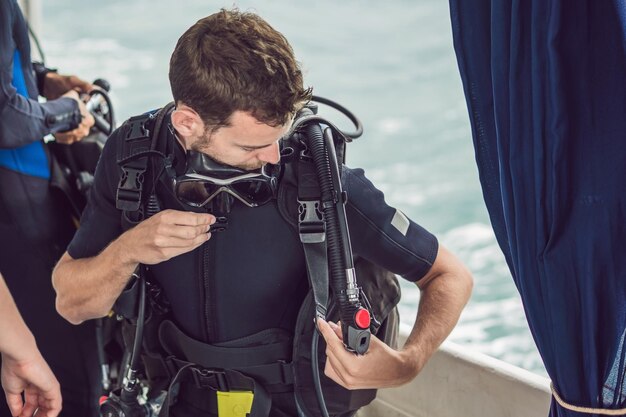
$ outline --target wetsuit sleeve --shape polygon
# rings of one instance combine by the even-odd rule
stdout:
[[[385,201],[383,193],[377,189],[365,176],[362,169],[352,169],[345,167],[343,177],[343,186],[348,195],[348,203],[346,209],[353,251],[355,255],[362,257],[412,282],[417,282],[429,271],[435,260],[438,249],[438,242],[435,236],[419,225],[411,220],[399,210],[388,205]]]
[[[111,136],[106,143],[96,169],[93,186],[90,191],[88,202],[81,219],[79,228],[67,249],[73,259],[92,257],[98,254],[112,241],[122,233],[121,220],[121,211],[116,208],[115,198],[121,171],[117,164],[116,147],[121,136],[118,129]]]
[[[36,85],[30,61],[30,50],[28,44],[28,34],[26,25],[20,10],[14,0],[2,0],[0,4],[0,148],[16,148],[42,139],[45,135],[75,128],[80,123],[81,117],[78,105],[74,100],[67,98],[61,98],[43,103],[38,103],[36,92],[31,91],[30,98],[19,94],[13,84],[13,78],[15,51],[20,50],[23,73],[27,85]]]

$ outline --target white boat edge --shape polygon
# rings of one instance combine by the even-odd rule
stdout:
[[[544,417],[548,415],[551,398],[550,383],[549,379],[518,367],[454,343],[446,341],[429,361],[417,378],[408,384],[396,388],[379,390],[377,398],[373,403],[359,411],[358,417],[450,417],[454,416],[481,417]],[[403,345],[409,330],[403,326],[400,333],[399,347]]]

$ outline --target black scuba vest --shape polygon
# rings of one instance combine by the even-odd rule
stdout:
[[[148,318],[144,332],[144,350],[142,356],[152,388],[165,389],[187,364],[194,363],[208,369],[223,368],[232,370],[221,378],[205,381],[210,389],[219,390],[227,388],[231,390],[263,389],[276,396],[286,392],[294,392],[299,409],[307,415],[320,415],[311,369],[311,348],[315,311],[312,294],[309,289],[298,312],[293,333],[268,329],[247,337],[225,343],[207,344],[190,337],[163,307],[164,302],[154,300],[161,297],[158,287],[152,283],[152,312]],[[155,204],[151,192],[166,174],[169,167],[160,166],[162,162],[168,163],[167,158],[161,158],[157,153],[167,157],[168,148],[162,129],[166,128],[162,120],[166,112],[158,112],[130,118],[122,127],[124,143],[118,150],[118,163],[123,172],[116,199],[118,208],[123,210],[122,219],[123,230],[128,230],[146,217]],[[394,274],[362,258],[355,258],[356,279],[370,301],[372,315],[377,319],[372,321],[371,332],[390,346],[395,347],[399,320],[396,306],[400,298],[399,284]],[[321,384],[330,415],[346,413],[368,404],[375,398],[376,390],[347,390],[328,378],[321,371]],[[277,198],[277,207],[281,217],[298,235],[298,163],[293,161],[282,165]],[[338,320],[338,311],[331,298],[327,318],[334,321]],[[322,339],[318,352],[320,367],[323,371],[325,361],[325,347]],[[293,141],[284,143],[297,149],[299,145]],[[178,396],[184,400],[186,396],[182,387]],[[197,377],[192,381],[198,386]],[[128,331],[127,340],[132,337]]]

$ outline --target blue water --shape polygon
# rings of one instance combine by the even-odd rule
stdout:
[[[48,64],[89,79],[105,77],[113,85],[113,97],[120,120],[171,101],[167,77],[169,56],[180,34],[197,20],[223,7],[237,6],[242,10],[256,11],[289,39],[304,69],[306,84],[313,86],[316,94],[337,100],[355,112],[364,122],[365,135],[348,147],[349,165],[363,167],[368,175],[386,195],[388,202],[399,207],[413,219],[429,229],[467,265],[475,276],[475,289],[472,298],[450,340],[538,373],[546,374],[527,327],[521,303],[491,229],[483,202],[474,159],[469,122],[453,49],[447,2],[434,0],[382,2],[352,0],[303,2],[250,1],[224,2],[194,0],[174,3],[170,0],[57,0],[43,3],[42,41],[46,48]],[[416,286],[407,283],[403,288],[401,311],[403,323],[412,325],[419,296]],[[339,125],[348,128],[348,123],[338,119]]]

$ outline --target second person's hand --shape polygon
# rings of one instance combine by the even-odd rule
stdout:
[[[61,96],[75,100],[78,104],[82,118],[81,122],[78,127],[70,131],[64,132],[58,132],[54,134],[57,143],[68,144],[68,145],[81,140],[89,134],[90,129],[94,124],[94,118],[88,111],[84,103],[80,98],[78,92],[74,90],[70,90]]]
[[[19,360],[3,353],[1,376],[2,386],[5,392],[7,404],[13,416],[26,417],[38,416],[45,417],[55,417],[60,413],[62,401],[59,384],[49,367],[36,349],[30,354],[23,353],[24,359]]]
[[[46,99],[51,100],[57,99],[65,94],[69,91],[74,90],[84,94],[88,93],[95,87],[90,83],[76,76],[72,75],[63,75],[52,72],[47,72],[43,87],[43,95]]]

